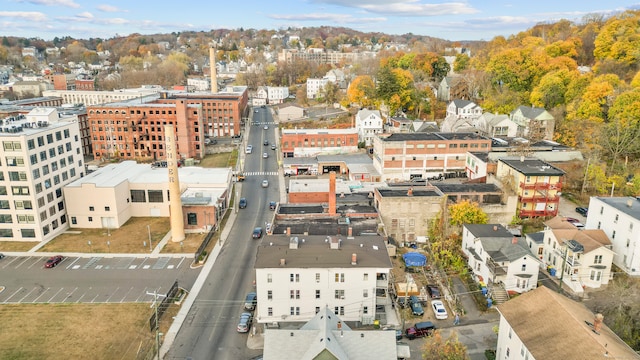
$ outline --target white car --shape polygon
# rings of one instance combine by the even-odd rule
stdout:
[[[436,319],[440,319],[443,320],[448,318],[448,314],[446,309],[442,301],[438,300],[432,300],[431,305],[432,309],[436,318]]]
[[[263,188],[267,188],[269,185],[269,183],[267,179],[263,179],[265,180],[262,180],[262,186]]]
[[[269,126],[268,128],[268,125],[266,125],[262,128],[265,130],[268,130]]]
[[[262,157],[266,159],[267,157],[268,159],[268,153],[265,152],[265,154],[264,152]]]
[[[245,150],[246,155],[247,154],[251,154],[252,152],[252,147],[253,149],[252,145],[248,145]]]

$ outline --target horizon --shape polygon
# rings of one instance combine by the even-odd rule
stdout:
[[[573,0],[558,2],[544,0],[533,3],[514,4],[498,0],[437,1],[413,0],[310,0],[298,3],[277,2],[268,4],[254,0],[226,3],[223,8],[216,4],[191,1],[181,2],[181,7],[194,10],[184,12],[182,17],[169,10],[174,4],[161,0],[153,3],[152,7],[142,3],[113,0],[108,3],[96,4],[86,0],[8,0],[0,14],[0,28],[5,36],[41,39],[47,41],[68,36],[77,39],[125,37],[135,33],[143,35],[156,35],[176,32],[249,29],[262,30],[280,30],[290,28],[306,28],[326,26],[347,28],[364,33],[381,33],[389,35],[411,34],[431,37],[453,42],[460,41],[487,41],[499,36],[509,37],[541,23],[550,23],[565,19],[579,24],[585,15],[596,14],[608,16],[628,10],[640,10],[640,2],[636,0],[615,0],[602,5],[598,2],[588,2]]]

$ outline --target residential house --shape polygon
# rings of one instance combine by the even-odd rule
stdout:
[[[306,115],[305,109],[293,103],[285,103],[275,107],[277,110],[277,116],[279,121],[282,122],[294,120],[298,120],[303,119]]]
[[[468,89],[466,82],[462,76],[458,75],[451,75],[443,78],[438,87],[437,96],[438,100],[447,102],[456,99],[462,99],[469,98]]]
[[[484,152],[478,152],[475,151],[471,152],[467,152],[466,157],[466,174],[467,178],[471,181],[480,181],[485,182],[488,174],[491,173],[495,174],[496,168],[495,164],[489,163],[488,158],[488,153]]]
[[[384,126],[384,132],[389,133],[402,133],[413,132],[413,125],[414,121],[403,117],[391,117],[387,119],[387,120]]]
[[[446,118],[454,118],[459,119],[463,118],[465,119],[469,119],[473,121],[479,118],[482,114],[482,108],[472,101],[466,100],[457,99],[452,101],[447,105],[446,112]]]
[[[357,321],[363,324],[374,324],[378,292],[386,293],[389,285],[389,273],[392,267],[383,236],[334,236],[302,235],[286,236],[280,235],[266,236],[258,246],[255,265],[258,302],[256,316],[259,323],[290,322],[306,322],[313,318],[323,307],[328,307],[344,321]]]
[[[497,307],[500,317],[496,355],[495,359],[517,359],[540,360],[554,359],[571,360],[598,359],[640,359],[639,355],[604,324],[602,314],[594,314],[583,304],[569,299],[544,285],[536,289],[515,298]]]
[[[283,86],[279,87],[267,86],[266,88],[268,104],[279,104],[283,103],[285,99],[289,98],[289,91],[288,87]]]
[[[324,90],[325,85],[330,81],[326,78],[308,78],[306,83],[307,87],[307,99],[314,99],[320,96]]]
[[[38,50],[33,46],[27,46],[22,49],[21,53],[23,57],[30,56],[35,58],[38,54]]]
[[[381,175],[383,180],[403,180],[437,178],[444,176],[459,176],[463,177],[466,171],[466,155],[467,151],[489,152],[491,148],[491,140],[473,133],[395,133],[388,136],[377,136],[373,138],[373,163],[376,169]]]
[[[298,360],[333,359],[368,360],[369,359],[394,360],[398,359],[395,332],[391,331],[365,330],[353,331],[339,316],[326,306],[321,308],[313,318],[307,322],[299,329],[266,329],[264,335],[264,350],[262,355],[264,360]]]
[[[518,159],[508,158],[499,158],[496,173],[497,179],[504,185],[513,190],[518,196],[518,202],[519,216],[522,218],[533,217],[543,217],[556,216],[558,213],[558,207],[564,176],[564,171],[538,159],[530,158],[525,158],[524,156]]]
[[[544,236],[545,234],[542,230],[537,232],[529,233],[525,235],[525,239],[530,251],[532,255],[536,256],[540,261],[541,266],[544,266]]]
[[[511,120],[508,115],[485,112],[473,122],[473,126],[485,136],[490,137],[515,137],[518,133],[518,125]]]
[[[464,224],[462,232],[462,251],[466,255],[469,267],[473,272],[474,277],[480,282],[485,283],[491,289],[497,286],[502,288],[508,292],[521,293],[531,290],[537,287],[539,268],[539,260],[531,254],[524,238],[514,236],[509,230],[498,224]]]
[[[591,197],[588,210],[589,209],[585,227],[589,229],[599,229],[603,230],[610,240],[612,244],[612,250],[614,253],[613,263],[622,271],[632,276],[640,276],[640,230],[640,198],[636,197]]]
[[[379,110],[360,109],[355,116],[355,126],[357,130],[359,142],[364,142],[366,146],[371,146],[373,137],[377,134],[383,133],[383,121]]]
[[[518,127],[518,136],[521,136],[538,140],[542,139],[551,140],[553,139],[555,124],[555,119],[549,112],[542,108],[531,107],[527,106],[520,106],[510,113],[510,118]]]
[[[585,288],[597,288],[607,284],[612,277],[611,268],[614,254],[611,249],[611,242],[605,233],[599,229],[588,229],[580,230],[576,228],[570,229],[551,229],[544,230],[544,238],[542,259],[548,270],[564,283],[575,293],[582,293]]]

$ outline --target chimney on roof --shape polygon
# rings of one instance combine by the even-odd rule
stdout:
[[[627,202],[627,207],[631,208],[633,204],[633,199],[628,199]]]
[[[413,189],[414,188],[410,187],[407,192],[407,196],[412,196],[413,194]]]
[[[496,225],[493,226],[493,231],[497,231],[498,230],[498,226]]]
[[[599,332],[601,329],[603,322],[604,316],[600,313],[599,313],[595,315],[593,327],[595,332]]]
[[[358,254],[354,253],[352,255],[351,261],[351,265],[357,265],[357,255]]]
[[[348,237],[352,237],[353,235],[353,230],[351,226],[349,227],[348,228]]]
[[[289,236],[291,235],[291,231],[290,227],[287,227],[286,230],[286,235]]]
[[[517,237],[513,236],[512,239],[512,244],[514,244],[514,245],[518,243],[518,241]]]
[[[217,79],[216,59],[215,58],[216,49],[214,47],[210,47],[209,53],[210,61],[210,65],[211,87],[211,92],[212,94],[216,94],[218,92]]]
[[[331,171],[333,172],[330,172],[329,187],[329,195],[328,193],[329,200],[328,198],[329,207],[328,211],[330,216],[336,214],[336,175],[335,171]]]
[[[286,262],[287,261],[283,258],[281,258],[279,263],[281,267],[282,266],[285,266]]]

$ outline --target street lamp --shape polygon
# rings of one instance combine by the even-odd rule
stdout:
[[[110,252],[110,241],[107,241],[106,244],[108,248],[108,252]]]
[[[152,251],[153,250],[152,245],[151,238],[150,225],[147,225],[148,233],[149,243],[150,251]]]
[[[90,252],[92,252],[92,243],[89,239],[87,242],[87,243],[90,248]]]

